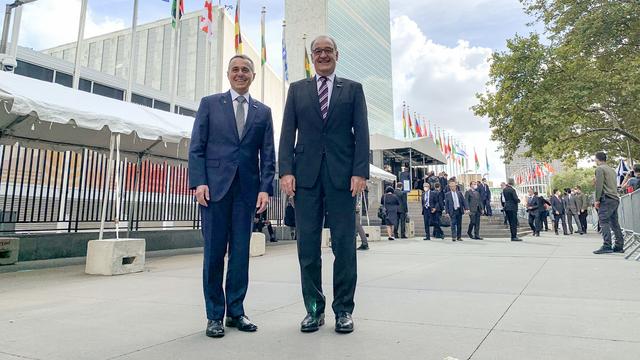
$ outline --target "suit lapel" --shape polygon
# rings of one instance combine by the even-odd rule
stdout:
[[[341,79],[336,76],[334,78],[334,82],[329,106],[329,110],[327,118],[327,123],[331,117],[332,114],[336,104],[337,104],[342,91],[343,85],[343,83]]]
[[[226,123],[231,127],[232,131],[235,135],[235,138],[239,141],[240,138],[238,133],[236,124],[235,119],[235,115],[233,107],[233,103],[230,92],[228,90],[221,98],[221,105],[223,109],[224,117]]]
[[[311,103],[312,108],[315,110],[320,120],[322,120],[322,117],[320,108],[319,97],[315,77],[314,77],[307,79],[307,85],[308,93],[310,97]]]
[[[240,137],[240,141],[242,141],[246,135],[251,126],[254,124],[255,116],[258,109],[258,107],[252,97],[249,97],[249,102],[248,111],[242,136]]]

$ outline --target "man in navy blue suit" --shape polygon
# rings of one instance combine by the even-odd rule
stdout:
[[[203,284],[207,318],[206,335],[212,337],[224,337],[223,319],[226,313],[226,327],[235,327],[241,331],[252,332],[257,330],[257,326],[251,322],[245,314],[243,305],[248,283],[249,246],[254,215],[265,211],[273,191],[273,181],[275,170],[275,156],[272,117],[270,108],[252,98],[249,93],[249,88],[255,76],[254,65],[251,59],[244,55],[236,55],[230,59],[227,75],[231,86],[231,91],[202,98],[194,124],[189,153],[189,188],[194,189],[201,213],[204,245]],[[224,260],[228,247],[229,252],[225,287],[223,290]]]
[[[429,182],[424,182],[423,187],[424,191],[422,197],[422,212],[424,223],[425,231],[425,235],[424,240],[430,240],[430,233],[431,219],[435,216],[436,212],[440,210],[439,205],[438,193],[431,191],[431,186]]]
[[[449,214],[451,221],[452,241],[462,241],[461,235],[462,217],[464,213],[468,213],[468,206],[464,196],[458,188],[457,182],[453,179],[449,181],[449,191],[445,195],[445,206],[447,214]]]

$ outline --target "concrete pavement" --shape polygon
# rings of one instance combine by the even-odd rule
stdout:
[[[502,239],[458,242],[414,239],[370,243],[371,250],[359,253],[359,277],[355,312],[356,332],[347,336],[333,332],[333,314],[327,313],[328,324],[317,333],[301,334],[298,329],[305,312],[302,304],[295,244],[268,247],[266,256],[251,259],[250,287],[245,304],[247,315],[259,325],[258,333],[248,334],[229,329],[222,340],[204,337],[205,324],[201,285],[202,254],[186,254],[149,258],[144,273],[110,277],[84,275],[81,265],[0,274],[0,359],[247,359],[514,359],[640,359],[640,263],[623,259],[621,254],[591,255],[601,242],[598,234],[566,236],[556,236],[549,232],[538,238],[528,237],[521,244]],[[327,248],[323,251],[325,288],[330,304],[332,255]]]

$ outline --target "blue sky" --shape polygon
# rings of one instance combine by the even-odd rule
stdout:
[[[396,119],[395,128],[396,136],[401,136],[400,113],[403,100],[412,105],[412,112],[416,111],[466,144],[470,154],[475,146],[481,159],[485,148],[489,154],[493,179],[500,181],[505,174],[497,144],[489,141],[490,132],[487,120],[476,118],[469,109],[475,102],[475,93],[484,91],[489,69],[487,60],[493,51],[504,49],[506,40],[517,34],[528,34],[533,28],[526,26],[533,20],[524,13],[519,0],[390,0],[394,98]],[[81,0],[39,0],[25,6],[21,30],[20,45],[38,50],[74,41],[76,37]],[[267,44],[269,61],[276,71],[280,73],[281,22],[284,16],[284,1],[241,0],[241,28],[253,44],[259,44],[259,22],[261,6],[267,6]],[[93,36],[125,28],[130,26],[133,0],[88,0],[89,10],[85,32],[86,36]],[[169,17],[170,4],[161,0],[139,0],[139,24]],[[204,0],[185,0],[185,8],[188,13],[202,9]],[[222,4],[235,5],[236,1],[222,1]],[[14,1],[1,0],[1,5]]]

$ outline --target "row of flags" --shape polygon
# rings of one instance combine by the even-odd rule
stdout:
[[[473,165],[476,171],[480,171],[481,165],[475,146],[473,149],[474,159],[474,164],[469,164],[469,155],[460,141],[447,134],[445,130],[432,125],[430,121],[426,121],[423,116],[414,111],[412,119],[410,107],[403,103],[402,116],[402,122],[404,137],[406,139],[427,138],[431,138],[434,143],[445,156],[448,162],[466,169],[470,168]],[[485,147],[485,167],[487,174],[490,170],[490,167],[487,150]]]
[[[536,183],[538,183],[547,178],[556,172],[554,168],[550,163],[533,161],[529,164],[523,168],[515,175],[514,179],[517,185]]]

